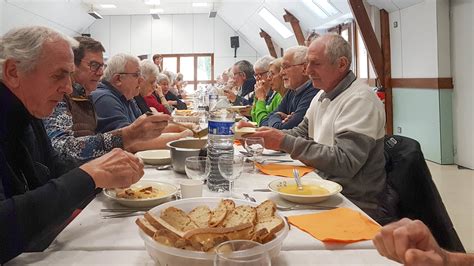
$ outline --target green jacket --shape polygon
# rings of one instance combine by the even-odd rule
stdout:
[[[266,101],[256,100],[255,98],[254,103],[251,112],[251,117],[253,122],[257,122],[258,126],[260,126],[261,121],[268,116],[271,112],[277,108],[282,100],[282,96],[278,93],[271,90],[267,96],[267,97]]]

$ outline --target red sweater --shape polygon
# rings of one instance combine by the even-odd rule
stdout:
[[[170,114],[169,112],[164,105],[158,102],[156,98],[152,93],[151,95],[144,97],[145,101],[148,106],[149,107],[153,107],[159,112],[161,112],[166,114]]]

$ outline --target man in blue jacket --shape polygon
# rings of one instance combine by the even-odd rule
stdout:
[[[252,105],[254,96],[254,89],[256,81],[254,75],[253,65],[249,62],[245,60],[242,60],[235,63],[232,68],[234,85],[239,88],[237,94],[229,90],[224,91],[229,101],[235,106],[248,106]]]
[[[307,51],[307,47],[303,46],[295,46],[287,49],[284,54],[281,68],[281,72],[285,88],[289,89],[277,109],[268,115],[268,117],[263,120],[260,125],[281,129],[291,129],[297,126],[302,121],[307,110],[314,96],[318,93],[319,89],[315,89],[305,71],[305,59]]]

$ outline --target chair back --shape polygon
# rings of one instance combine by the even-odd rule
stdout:
[[[410,138],[402,136],[386,136],[384,145],[386,162],[387,179],[389,183],[399,196],[398,210],[400,217],[407,217],[411,219],[418,219],[425,223],[430,229],[440,246],[450,251],[466,252],[455,230],[431,175],[418,142]]]

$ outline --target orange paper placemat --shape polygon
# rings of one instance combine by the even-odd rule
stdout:
[[[372,240],[376,233],[380,231],[381,226],[371,220],[363,214],[357,211],[352,210],[348,208],[338,208],[336,209],[312,214],[293,216],[288,217],[289,223],[310,234],[321,241],[350,243],[365,240]]]
[[[285,177],[289,177],[293,178],[293,170],[294,168],[298,169],[300,176],[303,176],[313,171],[315,168],[304,166],[287,165],[283,164],[261,164],[257,163],[256,166],[260,171],[268,175],[280,176]]]

